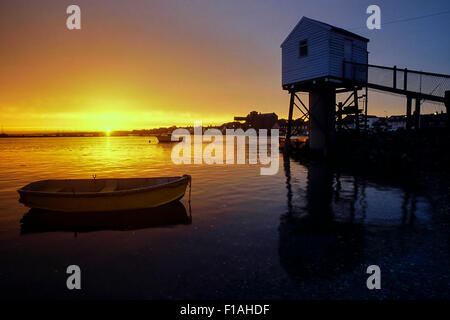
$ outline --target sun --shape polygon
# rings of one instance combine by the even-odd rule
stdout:
[[[106,135],[109,136],[111,132],[111,130],[110,129],[106,129]]]

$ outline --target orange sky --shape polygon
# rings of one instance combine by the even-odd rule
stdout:
[[[52,1],[48,0],[32,1],[16,0],[0,2],[0,71],[0,124],[6,132],[74,130],[139,129],[175,125],[192,125],[195,120],[202,120],[204,124],[217,124],[232,121],[234,115],[246,115],[249,111],[275,112],[281,117],[287,117],[288,96],[281,88],[281,53],[279,45],[304,12],[292,12],[288,19],[283,15],[291,11],[288,7],[278,6],[278,2],[252,3],[242,8],[237,1],[230,7],[227,1],[131,1],[104,0]],[[66,27],[66,7],[73,3],[79,4],[82,12],[82,30],[69,31]],[[379,107],[377,113],[383,115],[383,107]]]
[[[1,9],[2,55],[0,81],[1,110],[0,123],[6,131],[78,130],[135,129],[163,126],[192,124],[196,120],[202,120],[205,124],[232,121],[234,115],[247,114],[253,105],[260,111],[271,111],[285,99],[279,83],[279,69],[273,66],[266,68],[264,53],[249,61],[246,52],[260,49],[259,45],[246,38],[245,33],[237,34],[223,30],[211,30],[203,27],[199,20],[186,23],[180,19],[180,14],[161,4],[139,2],[139,6],[108,5],[105,1],[78,1],[82,12],[82,30],[67,31],[65,9],[69,3],[64,1],[10,2]],[[213,28],[224,28],[219,25],[211,24]]]

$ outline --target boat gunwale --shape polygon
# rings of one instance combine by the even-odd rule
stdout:
[[[177,185],[183,182],[188,182],[192,179],[190,175],[182,175],[184,176],[172,177],[155,177],[155,179],[160,178],[178,178],[175,180],[164,183],[136,188],[104,192],[80,192],[76,193],[72,192],[52,192],[29,190],[25,190],[25,188],[34,182],[30,183],[16,191],[21,195],[32,195],[48,197],[57,197],[61,198],[65,197],[74,198],[90,198],[114,196],[119,196],[138,193],[142,193],[155,190],[162,188],[171,187],[176,184]],[[98,179],[101,180],[125,180],[128,178],[107,178],[105,179]],[[57,181],[59,180],[46,179],[48,180],[39,180],[42,181]],[[71,179],[61,179],[60,181],[66,181]],[[153,179],[151,178],[136,178],[139,179]],[[88,180],[86,179],[72,179],[75,180]]]

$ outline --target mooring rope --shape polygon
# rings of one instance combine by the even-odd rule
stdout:
[[[192,182],[192,178],[193,177],[189,176],[189,201],[188,199],[190,205],[191,200],[191,196]]]
[[[188,198],[189,214],[189,223],[192,223],[192,217],[191,200],[191,196],[192,182],[192,178],[189,174],[189,194]]]

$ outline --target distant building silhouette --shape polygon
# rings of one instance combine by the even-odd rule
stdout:
[[[272,129],[277,124],[278,120],[278,116],[274,113],[269,113],[263,114],[256,111],[252,111],[245,117],[240,117],[238,116],[234,117],[235,122],[236,121],[245,121],[245,123],[248,127],[249,128],[253,128],[257,130],[262,129]]]
[[[393,115],[388,118],[389,130],[392,131],[396,131],[400,129],[405,129],[406,131],[407,118],[406,116],[400,115]]]

